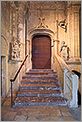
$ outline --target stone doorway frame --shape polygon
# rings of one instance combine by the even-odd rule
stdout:
[[[55,33],[51,30],[47,28],[38,28],[34,29],[30,31],[29,30],[28,39],[30,42],[30,67],[32,70],[32,59],[31,61],[32,57],[32,40],[34,36],[39,35],[46,35],[50,37],[51,41],[51,69],[53,69],[53,64],[54,60],[53,62],[54,51],[53,53],[54,49],[53,50],[54,41]]]

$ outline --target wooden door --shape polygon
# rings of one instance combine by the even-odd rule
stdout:
[[[39,35],[35,36],[32,40],[32,68],[35,69],[50,69],[51,67],[51,40],[49,36],[43,35]]]

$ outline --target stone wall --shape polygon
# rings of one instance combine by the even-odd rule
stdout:
[[[6,83],[5,88],[7,90],[3,90],[5,89],[3,87],[2,92],[4,95],[5,97],[6,95],[7,94],[3,92],[7,91],[5,92],[8,92],[9,84],[8,69],[8,57],[9,51],[8,53],[9,47],[10,36],[8,35],[10,35],[9,32],[9,28],[10,26],[9,21],[10,11],[8,10],[9,6],[9,3],[8,2],[4,2],[2,3],[1,4],[1,53],[2,65],[3,63],[2,68],[2,87],[4,83],[5,85]],[[4,62],[3,55],[5,59],[5,60]],[[5,80],[4,78],[5,76]]]
[[[37,28],[40,23],[41,22],[39,18],[44,18],[43,21],[44,24],[48,26],[47,27],[55,33],[54,38],[54,40],[59,40],[59,52],[60,50],[62,41],[65,41],[66,45],[69,47],[70,51],[69,50],[70,54],[70,58],[79,58],[80,54],[80,49],[79,51],[80,44],[79,27],[79,16],[80,4],[80,0],[79,2],[77,1],[73,2],[57,1],[51,1],[53,2],[47,1],[41,1],[35,2],[37,1],[32,1],[31,3],[30,1],[29,9],[28,26],[28,31],[35,30],[33,29]],[[66,24],[66,28],[65,30],[64,26],[62,27],[61,28],[59,24],[58,29],[57,28],[57,21],[58,19],[58,23],[59,23],[65,20],[66,19],[65,24]],[[67,32],[66,30],[67,28]]]
[[[54,32],[54,37],[53,35],[51,46],[53,45],[53,41],[55,40],[55,42],[54,46],[52,49],[52,59],[54,57],[55,53],[55,52],[60,53],[60,50],[62,41],[65,41],[65,44],[69,47],[70,51],[70,59],[74,59],[71,61],[73,61],[80,58],[80,42],[79,25],[80,23],[79,18],[80,6],[80,1],[75,2],[59,1],[34,1],[14,1],[16,2],[10,1],[2,1],[1,4],[1,49],[2,69],[5,69],[2,73],[3,76],[2,83],[5,84],[6,93],[7,93],[10,87],[10,78],[14,78],[13,77],[21,64],[21,61],[23,61],[26,54],[28,54],[28,58],[26,64],[27,69],[31,68],[32,63],[31,59],[32,49],[31,41],[32,37],[30,39],[30,32],[40,27],[40,26],[44,26],[47,28],[48,32]],[[63,28],[62,26],[62,20],[64,24]],[[58,42],[58,46],[56,43],[56,42]],[[53,63],[53,59],[52,60],[52,64]],[[4,90],[1,91],[5,92]],[[57,45],[58,47],[55,46]],[[26,48],[26,52],[25,50]],[[5,79],[4,77],[5,75]]]
[[[10,78],[14,78],[15,75],[17,71],[21,64],[21,61],[23,61],[25,56],[25,37],[24,32],[25,34],[24,25],[25,27],[24,22],[24,6],[21,7],[21,3],[20,2],[18,9],[16,6],[14,2],[4,1],[2,1],[1,4],[1,51],[2,67],[2,82],[1,80],[2,85],[3,86],[4,83],[5,85],[5,90],[2,86],[2,92],[3,93],[5,94],[1,96],[5,97],[7,94],[10,88]],[[5,80],[4,78],[5,76]],[[17,79],[18,81],[18,78]]]

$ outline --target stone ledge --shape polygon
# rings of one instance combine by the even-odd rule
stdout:
[[[65,62],[68,64],[76,64],[74,65],[79,64],[80,66],[81,62],[81,59],[79,58],[71,58],[67,61]]]

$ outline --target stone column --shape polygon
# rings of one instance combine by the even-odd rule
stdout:
[[[79,47],[80,49],[80,43],[79,30],[79,12],[80,6],[72,6],[73,13],[74,23],[74,56],[75,58],[79,58],[80,56],[80,52]]]
[[[59,54],[59,40],[54,40],[55,44],[54,46],[55,50],[55,54]]]
[[[67,35],[66,39],[67,41],[67,45],[70,49],[70,57],[74,57],[74,35],[73,37],[74,33],[73,28],[73,23],[74,19],[73,21],[72,9],[71,6],[67,8],[67,24],[68,22],[67,29]],[[70,18],[71,18],[71,19],[70,20]]]

